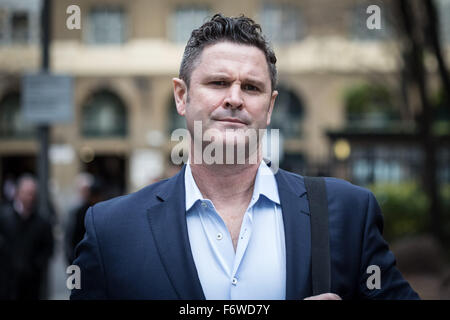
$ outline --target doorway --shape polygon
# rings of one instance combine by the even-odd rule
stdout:
[[[90,173],[95,179],[98,184],[101,185],[102,193],[102,197],[104,200],[125,194],[126,188],[126,156],[110,155],[103,155],[101,156],[96,156],[93,160],[88,163],[84,163],[84,171]]]

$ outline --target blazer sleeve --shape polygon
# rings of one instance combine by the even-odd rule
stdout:
[[[360,283],[360,294],[362,299],[420,299],[418,295],[403,277],[400,272],[396,267],[396,261],[394,255],[389,249],[388,245],[382,236],[383,224],[383,219],[380,208],[372,192],[368,192],[367,207],[361,256]],[[376,282],[374,281],[377,267],[379,267],[380,280],[379,289],[373,286]],[[368,285],[368,279],[372,286]]]
[[[94,210],[91,206],[86,213],[84,222],[86,231],[83,240],[76,246],[76,258],[73,263],[80,268],[81,285],[81,289],[72,289],[70,299],[73,300],[96,299],[107,299],[105,273],[100,246],[94,222]]]

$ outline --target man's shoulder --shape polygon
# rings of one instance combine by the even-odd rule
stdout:
[[[330,221],[331,226],[334,226],[337,221],[338,224],[342,221],[346,221],[346,230],[360,229],[367,216],[370,201],[375,199],[371,191],[367,189],[342,179],[331,177],[324,177],[326,188],[328,209],[329,215],[333,217]],[[288,173],[289,178],[284,179],[292,185],[297,184],[295,188],[304,188],[304,176],[292,173]],[[305,188],[306,198],[308,195]]]
[[[328,193],[337,194],[344,196],[350,196],[357,197],[366,196],[371,193],[371,191],[363,187],[353,184],[346,180],[338,178],[332,177],[322,177],[325,181],[326,187]],[[279,170],[285,178],[286,182],[292,184],[297,184],[305,186],[304,178],[307,177],[296,173],[280,169]]]
[[[13,206],[11,202],[3,201],[5,202],[0,202],[0,219],[9,219],[13,216],[14,212],[14,210]]]
[[[354,184],[346,180],[332,177],[325,177],[327,192],[333,193],[343,197],[362,198],[360,197],[367,198],[370,193],[372,192],[368,189]]]

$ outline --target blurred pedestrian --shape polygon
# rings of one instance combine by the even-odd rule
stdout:
[[[10,202],[13,201],[16,190],[16,186],[12,174],[6,174],[6,177],[3,186],[3,193],[4,199],[6,202]]]
[[[12,203],[3,203],[0,207],[0,255],[1,259],[0,276],[0,298],[18,300],[33,300],[45,298],[46,276],[49,260],[53,252],[53,237],[51,224],[41,216],[37,209],[36,203],[37,195],[37,183],[32,175],[24,175],[18,179],[15,196]]]
[[[76,246],[82,239],[85,233],[84,220],[85,214],[88,208],[103,199],[103,194],[100,180],[87,173],[83,173],[78,176],[77,181],[80,199],[79,204],[70,211],[68,221],[66,228],[65,238],[66,258],[69,265],[71,265],[74,258],[74,254]]]

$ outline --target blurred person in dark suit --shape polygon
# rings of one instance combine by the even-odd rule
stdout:
[[[2,299],[33,300],[45,298],[44,293],[48,263],[53,251],[54,242],[51,224],[40,215],[36,207],[37,187],[35,179],[30,175],[24,175],[18,179],[16,194],[12,203],[5,203],[0,206],[0,247],[1,265],[0,274],[1,284],[0,293]]]
[[[12,175],[7,173],[6,176],[3,186],[3,193],[4,201],[9,202],[13,201],[16,190],[16,185],[14,181],[14,179]]]
[[[85,214],[88,208],[98,202],[103,200],[102,187],[100,180],[87,173],[82,173],[78,178],[78,185],[80,196],[80,203],[71,210],[66,228],[65,240],[66,248],[66,258],[69,265],[73,263],[75,249],[76,245],[82,240],[85,232],[84,222]]]

